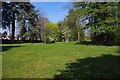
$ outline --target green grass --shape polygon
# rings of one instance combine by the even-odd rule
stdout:
[[[75,62],[78,59],[84,59],[90,57],[91,57],[95,58],[106,54],[106,55],[110,54],[111,55],[119,55],[117,54],[116,54],[117,46],[106,46],[86,45],[76,45],[75,42],[66,43],[62,42],[58,42],[60,43],[49,44],[35,43],[14,44],[6,44],[2,45],[3,47],[2,58],[2,62],[3,72],[2,74],[3,78],[53,78],[55,74],[56,75],[60,74],[60,71],[58,70],[64,70],[67,66],[66,64]]]

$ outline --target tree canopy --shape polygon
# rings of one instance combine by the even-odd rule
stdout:
[[[93,39],[98,38],[100,38],[96,40],[96,41],[100,39],[101,38],[103,38],[97,35],[103,35],[104,39],[101,41],[103,41],[107,42],[108,40],[107,39],[111,40],[110,39],[110,35],[113,36],[114,36],[114,38],[118,40],[118,33],[120,21],[119,22],[120,13],[118,11],[120,4],[120,2],[75,2],[74,1],[73,6],[69,11],[69,13],[67,17],[67,22],[70,29],[80,32],[84,31],[82,30],[89,29],[93,35]],[[82,33],[78,35],[78,37],[82,34]],[[108,39],[108,35],[109,33],[109,37]]]

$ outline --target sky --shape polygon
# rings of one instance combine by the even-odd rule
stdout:
[[[36,7],[37,11],[38,9],[39,11],[44,13],[45,17],[47,17],[51,22],[56,23],[59,21],[62,21],[64,18],[66,14],[67,16],[68,12],[69,9],[65,8],[69,3],[70,5],[70,2],[31,2],[31,4],[32,4]]]

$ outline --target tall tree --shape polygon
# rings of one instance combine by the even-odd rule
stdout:
[[[3,28],[10,27],[11,24],[12,28],[12,40],[14,40],[15,30],[15,26],[16,14],[18,14],[17,7],[19,6],[15,6],[19,3],[15,2],[16,3],[12,2],[8,3],[2,2],[2,9],[3,7],[2,16],[2,24]]]
[[[27,2],[25,3],[26,2],[21,2],[19,6],[20,6],[19,9],[19,14],[17,16],[17,20],[21,29],[20,32],[20,37],[24,37],[23,36],[26,32],[29,26],[29,30],[31,26],[32,28],[34,26],[35,27],[36,26],[36,22],[38,19],[38,11],[33,8],[35,7],[31,4]],[[23,8],[25,9],[22,9]]]
[[[69,25],[68,26],[68,22],[67,18],[64,18],[64,21],[62,23],[62,28],[63,26],[62,32],[64,35],[65,41],[68,42],[70,41],[71,31],[71,29]]]
[[[83,36],[84,32],[82,31],[82,27],[80,23],[80,19],[81,15],[80,17],[79,12],[73,9],[72,8],[69,12],[69,13],[67,17],[67,23],[70,29],[73,34],[75,34],[79,35],[77,36],[78,38],[78,42],[81,42],[83,40]],[[76,33],[76,32],[77,32],[78,33]]]
[[[74,16],[75,14],[78,19],[81,17],[84,17],[82,21],[87,21],[86,26],[83,28],[86,29],[86,28],[91,30],[94,34],[94,39],[97,38],[97,35],[103,33],[104,33],[104,37],[103,41],[107,42],[107,34],[111,33],[109,32],[114,32],[112,33],[116,34],[116,32],[118,29],[118,24],[120,24],[120,21],[118,19],[118,2],[77,2],[79,3],[74,3],[73,9],[74,13],[75,11]],[[71,17],[71,21],[72,20],[74,21],[74,17],[73,20]]]
[[[27,19],[32,26],[36,24],[34,22],[36,19],[35,20],[36,14],[34,10],[33,12],[34,8],[34,7],[31,3],[27,2],[22,3],[20,2],[9,2],[11,3],[2,2],[3,11],[2,12],[3,16],[2,17],[2,22],[3,28],[10,27],[11,24],[12,28],[12,40],[14,40],[15,32],[15,21],[17,18],[17,17],[21,18],[23,25],[25,25],[26,16],[27,14]],[[20,20],[21,19],[17,20],[20,21]],[[24,14],[21,14],[22,13]]]

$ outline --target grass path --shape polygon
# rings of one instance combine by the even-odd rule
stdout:
[[[61,70],[65,69],[67,63],[69,63],[73,62],[78,59],[81,59],[89,57],[95,57],[100,56],[104,54],[118,55],[115,53],[117,49],[117,46],[106,46],[84,45],[75,45],[75,42],[67,43],[60,42],[58,43],[52,44],[48,44],[46,45],[41,43],[37,43],[31,44],[33,43],[23,44],[4,44],[3,47],[2,57],[3,65],[2,63],[3,69],[3,78],[53,78],[55,74],[60,74],[59,70]]]

